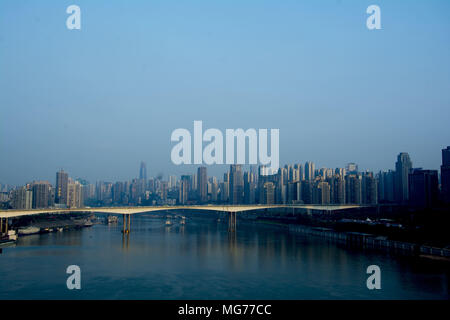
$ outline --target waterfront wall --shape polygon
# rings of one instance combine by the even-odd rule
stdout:
[[[348,244],[358,245],[358,246],[371,248],[388,250],[411,255],[428,255],[440,257],[450,258],[450,248],[439,248],[415,244],[413,243],[389,240],[384,237],[379,237],[369,234],[353,232],[337,232],[331,229],[325,228],[304,226],[302,225],[289,225],[289,231],[294,232],[321,237]]]

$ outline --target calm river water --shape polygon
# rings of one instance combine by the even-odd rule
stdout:
[[[116,225],[96,225],[90,228],[22,237],[15,247],[3,248],[0,258],[0,299],[448,299],[450,272],[447,265],[410,257],[397,257],[370,250],[354,249],[320,238],[292,233],[284,229],[257,223],[239,223],[236,234],[229,234],[226,221],[219,222],[215,219],[188,218],[184,226],[175,220],[172,226],[166,228],[164,219],[142,214],[132,218],[132,231],[127,238],[121,235],[121,222]],[[376,264],[381,268],[381,290],[367,290],[367,266]],[[81,270],[81,290],[68,290],[66,268],[70,265],[78,265]]]

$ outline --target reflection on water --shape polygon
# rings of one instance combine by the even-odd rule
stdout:
[[[133,216],[130,234],[122,234],[122,223],[111,225],[98,225],[85,229],[22,237],[14,248],[4,248],[0,258],[0,298],[5,299],[112,299],[331,299],[449,299],[449,274],[446,266],[414,258],[394,257],[368,250],[351,249],[328,240],[290,233],[284,229],[257,224],[238,223],[237,232],[228,232],[227,220],[188,218],[185,225],[175,218],[172,225],[165,225],[165,219],[147,215]],[[370,291],[366,286],[366,267],[372,264],[380,265],[382,275],[382,289]],[[82,290],[67,290],[65,269],[73,263],[81,267]]]

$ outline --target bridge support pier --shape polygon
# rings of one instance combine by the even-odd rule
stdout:
[[[7,234],[8,232],[8,218],[1,218],[0,223],[0,235]]]
[[[131,214],[123,214],[123,228],[122,233],[127,234],[129,234],[131,230]]]
[[[236,230],[236,212],[228,212],[228,227],[229,225],[228,231],[231,232],[235,232]]]

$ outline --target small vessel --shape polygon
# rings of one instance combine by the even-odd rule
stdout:
[[[61,227],[57,228],[58,233],[59,232],[62,232],[63,231],[63,227]]]
[[[40,232],[40,228],[32,226],[27,226],[29,227],[21,228],[18,230],[18,234],[20,235],[29,235],[36,234]]]
[[[0,236],[0,246],[2,247],[10,244],[14,244],[17,240],[17,235],[15,230],[9,230],[7,234],[2,234],[4,235]]]
[[[16,241],[17,239],[17,234],[15,230],[9,230],[7,236],[10,239],[8,240]]]
[[[108,224],[117,223],[118,223],[118,217],[116,216],[108,216],[108,219],[107,220]]]
[[[167,219],[165,223],[166,226],[171,226],[173,224],[171,220],[169,219]]]

